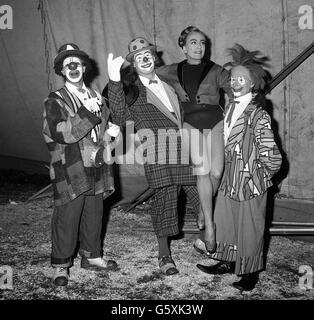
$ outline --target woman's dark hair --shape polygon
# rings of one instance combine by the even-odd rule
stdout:
[[[197,32],[202,34],[205,38],[207,41],[207,37],[204,32],[203,32],[198,28],[194,26],[188,26],[182,31],[178,39],[178,44],[182,49],[186,42],[187,36],[192,32]]]

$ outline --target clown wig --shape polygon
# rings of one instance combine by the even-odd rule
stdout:
[[[265,80],[268,75],[264,68],[264,67],[270,67],[267,63],[269,60],[266,56],[256,57],[262,53],[259,51],[249,51],[244,48],[239,44],[235,44],[232,48],[227,49],[228,53],[232,56],[233,61],[225,64],[224,67],[229,67],[242,66],[248,69],[250,73],[252,81],[254,85],[253,89],[257,91],[263,90],[266,83]]]

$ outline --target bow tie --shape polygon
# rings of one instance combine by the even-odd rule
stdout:
[[[78,90],[78,91],[84,94],[86,91],[85,89],[81,88],[76,90]]]
[[[230,103],[230,110],[228,114],[228,116],[226,120],[226,122],[228,125],[229,128],[231,124],[231,122],[232,116],[235,108],[235,104],[241,103],[239,102],[241,101],[231,100]]]
[[[156,83],[157,85],[158,81],[156,80],[149,80],[149,85],[153,83]]]

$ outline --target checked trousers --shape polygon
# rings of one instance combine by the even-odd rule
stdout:
[[[178,216],[178,200],[181,189],[185,192],[188,202],[192,205],[196,212],[198,212],[199,204],[199,198],[196,185],[171,185],[163,187],[154,189],[155,191],[151,205],[151,214],[152,222],[155,233],[158,238],[161,237],[173,236],[179,233]]]

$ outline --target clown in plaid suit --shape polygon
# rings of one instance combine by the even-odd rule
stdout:
[[[179,233],[177,208],[179,192],[183,189],[192,205],[197,212],[199,205],[199,200],[196,185],[196,179],[189,164],[189,158],[188,151],[182,150],[181,141],[179,130],[182,126],[182,119],[180,105],[173,88],[160,80],[154,72],[154,47],[149,45],[145,38],[135,38],[129,45],[129,53],[125,59],[134,64],[138,77],[134,84],[138,89],[139,93],[137,98],[131,106],[126,106],[122,83],[120,79],[120,68],[124,60],[121,56],[114,59],[111,53],[108,58],[108,71],[110,80],[108,86],[109,105],[112,115],[113,122],[119,125],[123,125],[128,121],[132,121],[139,137],[145,146],[144,156],[146,160],[144,164],[145,174],[148,184],[154,191],[150,212],[153,226],[159,245],[159,267],[167,276],[178,272],[170,254],[170,248],[168,244],[168,238]],[[157,94],[160,88],[164,89]],[[157,85],[153,88],[149,85]],[[168,98],[166,101],[163,95]]]

